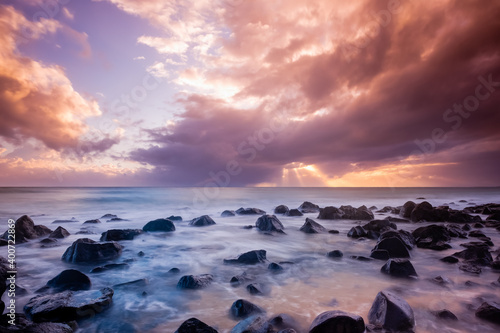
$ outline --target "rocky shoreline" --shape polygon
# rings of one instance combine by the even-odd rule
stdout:
[[[0,330],[31,332],[76,332],[79,322],[103,313],[112,305],[115,290],[129,286],[139,287],[148,282],[141,279],[99,289],[92,289],[92,274],[128,268],[128,262],[109,263],[120,258],[129,241],[144,233],[175,233],[177,224],[182,223],[194,227],[209,228],[217,223],[223,224],[223,218],[241,215],[256,217],[255,225],[243,226],[244,229],[257,229],[260,233],[277,236],[276,241],[289,233],[280,216],[302,217],[306,214],[317,214],[316,220],[307,217],[299,231],[308,234],[329,234],[333,237],[342,237],[337,230],[324,227],[319,220],[350,220],[359,222],[347,232],[347,237],[360,240],[366,239],[376,241],[371,253],[350,257],[360,261],[380,260],[380,272],[387,275],[388,279],[421,279],[411,261],[415,252],[420,250],[443,251],[451,248],[450,242],[455,239],[464,239],[460,250],[441,258],[439,262],[457,266],[460,271],[479,276],[485,268],[500,273],[500,249],[495,250],[493,241],[482,232],[483,227],[500,231],[500,204],[487,204],[468,207],[462,210],[454,210],[447,206],[434,207],[426,201],[417,203],[410,201],[399,207],[374,207],[330,206],[322,207],[306,201],[298,207],[290,209],[284,205],[276,206],[272,216],[257,208],[243,208],[223,211],[219,223],[206,214],[186,222],[179,215],[156,219],[146,223],[142,229],[110,229],[102,233],[99,242],[88,238],[79,238],[61,254],[61,261],[77,265],[82,265],[82,269],[69,269],[61,272],[40,288],[24,307],[24,313],[16,313],[17,326],[13,327],[8,324],[9,318],[6,312],[0,319]],[[238,299],[228,307],[228,315],[239,322],[230,332],[315,332],[340,332],[389,331],[410,332],[418,330],[413,310],[404,298],[390,290],[380,290],[367,314],[354,314],[335,309],[318,314],[307,330],[296,323],[292,314],[267,315],[266,309],[245,299]],[[36,225],[29,216],[24,215],[15,221],[16,243],[40,242],[42,247],[50,247],[71,234],[63,227],[59,225],[54,231],[43,225]],[[279,274],[294,262],[269,262],[266,249],[256,249],[230,258],[221,258],[221,264],[242,267],[259,265],[267,267],[266,274]],[[232,277],[227,283],[236,288],[244,286],[250,295],[270,295],[269,286],[259,281],[259,277],[244,273]],[[471,310],[478,319],[500,325],[500,299],[485,302]],[[214,275],[206,274],[180,276],[177,285],[178,290],[207,288],[214,282]],[[217,323],[205,323],[195,318],[189,318],[180,325],[176,332],[182,333],[201,332],[217,332]],[[0,256],[0,295],[7,289],[8,261]],[[432,314],[439,318],[455,321],[460,319],[447,308]],[[323,254],[332,260],[342,260],[345,249],[334,249]],[[446,277],[438,276],[431,278],[437,283],[446,284]],[[107,214],[99,218],[107,220],[121,219],[115,215]],[[374,213],[391,213],[384,219],[376,219]],[[489,282],[494,289],[500,287],[500,279]],[[99,219],[91,219],[83,224],[101,223]],[[6,245],[7,231],[2,237],[1,245]],[[178,268],[171,268],[172,274],[182,273]],[[0,300],[0,310],[5,310],[5,304]],[[136,332],[130,326],[126,332]],[[488,216],[484,220],[478,214]]]

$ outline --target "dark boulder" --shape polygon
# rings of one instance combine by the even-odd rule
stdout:
[[[374,259],[383,260],[387,261],[390,257],[389,252],[386,250],[376,249],[378,250],[372,250],[370,257]]]
[[[446,227],[448,230],[450,237],[457,238],[455,237],[463,238],[467,238],[467,232],[466,232],[459,226],[455,224],[447,224]]]
[[[279,272],[284,270],[283,266],[282,266],[277,263],[276,263],[273,262],[268,265],[268,269],[275,272]]]
[[[402,332],[412,331],[415,326],[415,322],[413,310],[405,300],[388,291],[380,291],[377,295],[368,314],[369,323],[379,327],[382,327],[387,330]]]
[[[224,259],[224,263],[227,264],[254,264],[266,262],[266,250],[253,250],[239,255],[237,259]]]
[[[465,272],[473,274],[479,275],[482,271],[481,267],[472,263],[466,262],[465,263],[461,263],[459,266],[459,269]]]
[[[221,217],[231,217],[236,215],[235,211],[231,210],[225,210],[221,213]]]
[[[256,226],[260,231],[271,232],[284,233],[284,227],[283,225],[275,215],[264,215],[260,217],[259,217],[256,222]]]
[[[389,216],[388,216],[384,218],[384,220],[388,220],[389,222],[398,223],[406,223],[411,222],[408,219],[400,218]]]
[[[357,315],[338,310],[330,311],[324,312],[315,318],[310,327],[309,333],[341,333],[345,332],[354,333],[363,333],[365,330],[365,326],[363,318]]]
[[[48,238],[57,238],[59,239],[64,238],[69,236],[70,234],[66,229],[60,226],[59,225],[53,232],[49,234]]]
[[[266,214],[266,212],[260,209],[256,208],[243,208],[243,207],[236,210],[236,214],[241,215],[261,215]]]
[[[247,284],[246,288],[248,292],[252,295],[267,295],[271,292],[271,288],[269,285],[260,283],[252,283],[248,285]]]
[[[388,237],[390,238],[385,238],[379,241],[372,251],[381,250],[386,250],[388,253],[390,258],[409,258],[410,256],[407,248],[403,242],[399,238],[395,237]]]
[[[283,215],[288,216],[303,216],[303,214],[300,210],[296,209],[291,209],[286,213]]]
[[[214,225],[216,224],[214,220],[210,217],[208,215],[204,215],[200,217],[194,219],[189,222],[189,225],[199,227]]]
[[[83,238],[75,241],[65,252],[62,257],[62,260],[73,263],[90,263],[98,261],[111,260],[120,256],[123,248],[118,242],[111,242],[99,243],[87,238]]]
[[[442,219],[438,217],[438,215],[432,205],[426,201],[423,202],[418,204],[417,204],[411,213],[410,218],[413,222],[426,221],[434,222],[438,222],[442,221]]]
[[[35,239],[44,236],[49,235],[52,231],[52,230],[43,225],[35,225],[32,219],[28,215],[24,215],[15,221],[15,238],[16,244],[24,243],[32,239]],[[7,231],[3,234],[2,238],[7,240],[8,238],[9,232]]]
[[[103,232],[101,236],[100,241],[114,241],[129,240],[133,240],[135,236],[142,234],[142,230],[138,229],[112,229],[105,232]]]
[[[317,205],[307,201],[303,202],[298,208],[302,213],[316,213],[320,211],[320,207]]]
[[[205,287],[211,284],[213,280],[213,276],[210,274],[203,274],[201,275],[188,275],[181,277],[179,281],[178,280],[177,288],[184,289],[200,289]]]
[[[99,313],[108,308],[112,301],[113,291],[111,288],[104,288],[100,290],[92,290],[75,292],[71,291],[65,291],[55,294],[34,296],[25,306],[24,310],[28,318],[35,322],[65,322],[93,317],[95,314]]]
[[[488,216],[486,220],[490,220],[499,221],[500,223],[500,211],[497,211],[492,214]]]
[[[411,233],[414,237],[418,248],[428,248],[437,250],[446,246],[443,244],[451,240],[450,232],[445,226],[433,224],[428,226],[418,228]]]
[[[411,262],[407,259],[389,259],[384,265],[381,269],[381,272],[392,276],[396,277],[413,278],[418,276]]]
[[[249,316],[261,313],[265,313],[265,310],[258,306],[248,301],[243,299],[239,299],[233,303],[229,311],[230,311],[231,316],[236,319],[240,319],[249,317]]]
[[[253,276],[248,275],[245,271],[243,274],[233,276],[230,281],[230,284],[235,287],[240,285],[248,281],[253,280]]]
[[[327,219],[332,220],[337,219],[341,219],[343,215],[343,212],[338,208],[330,206],[328,206],[324,208],[321,208],[319,214],[317,218],[320,219]]]
[[[342,217],[343,219],[360,220],[373,220],[374,218],[373,212],[370,210],[365,206],[361,206],[357,208],[355,208],[349,205],[345,206],[341,206],[340,209],[343,213]]]
[[[363,227],[359,226],[355,226],[350,229],[347,235],[348,237],[355,238],[366,237],[367,235],[367,234]]]
[[[414,236],[409,232],[405,230],[389,230],[384,232],[380,235],[379,240],[380,241],[387,238],[395,237],[401,240],[404,244],[409,250],[413,249],[416,245],[416,242]]]
[[[478,317],[489,321],[498,324],[500,324],[500,304],[495,302],[485,302],[476,310],[475,315]]]
[[[454,314],[450,311],[446,309],[441,309],[443,310],[434,311],[432,312],[437,318],[447,320],[458,321],[458,319],[455,314]]]
[[[97,224],[102,222],[98,219],[90,219],[92,220],[87,220],[84,222],[82,223],[85,224]]]
[[[183,221],[183,218],[180,216],[176,216],[172,215],[166,218],[167,219],[174,222],[174,221],[181,222]]]
[[[456,263],[460,260],[458,258],[451,256],[446,256],[446,257],[439,259],[442,261],[448,263]]]
[[[331,251],[327,253],[327,257],[332,258],[339,258],[343,257],[343,252],[339,250],[334,250],[332,251]]]
[[[145,225],[143,226],[142,230],[148,232],[170,232],[175,231],[175,227],[174,223],[170,220],[161,218],[161,219],[152,220]]]
[[[113,288],[118,289],[133,290],[137,290],[137,289],[146,287],[149,283],[149,280],[145,278],[140,278],[142,279],[138,279],[121,283],[113,285]]]
[[[402,207],[400,211],[399,215],[404,218],[410,218],[412,212],[416,206],[416,204],[412,201],[407,201]]]
[[[274,213],[275,214],[286,214],[289,210],[289,208],[285,205],[280,205],[276,207],[275,206]]]
[[[118,216],[114,214],[109,214],[110,213],[106,214],[104,214],[104,215],[100,217],[103,219],[108,219],[117,218]]]
[[[196,318],[190,318],[182,323],[179,328],[174,332],[176,333],[217,333],[217,330],[201,321]]]
[[[67,290],[77,291],[80,290],[86,290],[90,289],[91,285],[91,281],[89,277],[83,273],[77,270],[73,269],[69,269],[62,272],[58,275],[52,279],[47,282],[46,286],[53,288],[55,291],[59,292]]]
[[[288,333],[299,332],[303,331],[300,324],[291,316],[287,314],[283,313],[282,313],[275,316],[269,320],[269,322],[272,326],[274,330],[283,333]]]
[[[27,319],[23,313],[15,313],[15,325],[12,325],[8,322],[11,320],[7,313],[0,317],[0,332],[11,332],[34,333],[71,333],[75,332],[71,326],[65,323],[57,323],[49,322],[35,323]]]
[[[463,259],[467,262],[472,264],[486,266],[490,265],[493,259],[489,251],[489,247],[485,244],[480,242],[469,242],[461,245],[467,248],[462,251],[454,253],[453,256],[458,258]]]
[[[396,224],[393,223],[387,220],[373,220],[363,226],[363,229],[367,231],[375,231],[379,233],[390,230],[396,230],[397,228]]]
[[[236,326],[231,329],[230,333],[272,333],[272,328],[271,326],[264,316],[255,315],[247,318],[239,322]]]
[[[326,233],[327,231],[322,225],[309,218],[306,218],[306,220],[304,224],[300,229],[302,232],[310,234],[319,233]]]

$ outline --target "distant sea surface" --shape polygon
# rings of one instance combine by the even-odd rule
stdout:
[[[138,332],[174,332],[185,319],[195,317],[217,328],[219,332],[229,332],[238,322],[227,315],[231,304],[238,299],[244,298],[266,309],[268,315],[286,313],[293,315],[305,330],[320,312],[337,309],[358,314],[365,318],[377,293],[385,289],[395,290],[413,307],[417,321],[417,332],[498,332],[498,327],[478,319],[468,307],[500,292],[500,288],[493,289],[491,282],[498,280],[498,273],[486,267],[480,275],[471,275],[458,270],[457,266],[443,263],[438,260],[462,249],[459,245],[468,240],[454,239],[451,243],[452,249],[439,252],[421,249],[413,250],[411,260],[420,278],[414,281],[392,279],[380,273],[381,261],[362,262],[350,259],[351,255],[368,256],[377,242],[370,240],[357,240],[346,237],[348,230],[360,222],[344,220],[316,220],[317,214],[306,214],[302,217],[277,216],[286,228],[287,235],[271,236],[242,228],[255,223],[258,216],[219,217],[222,211],[254,206],[272,214],[274,207],[283,204],[295,209],[306,200],[323,207],[347,205],[372,207],[401,206],[408,200],[416,202],[427,201],[434,206],[447,205],[456,210],[469,206],[490,203],[500,203],[500,188],[125,188],[0,188],[0,232],[6,231],[8,218],[16,219],[27,213],[35,222],[53,229],[61,225],[72,234],[54,247],[42,248],[38,240],[17,246],[18,283],[29,292],[18,298],[18,311],[49,280],[65,269],[76,268],[89,275],[95,289],[142,278],[149,280],[147,287],[115,291],[112,308],[81,324],[80,332],[93,332],[104,329],[109,332],[117,331],[123,323],[133,325]],[[141,228],[149,221],[171,215],[181,216],[186,221],[205,214],[215,219],[216,225],[202,228],[191,227],[185,222],[175,222],[176,232],[143,234],[130,241],[123,241],[124,250],[117,262],[129,261],[129,270],[89,274],[92,268],[99,265],[75,265],[61,261],[62,253],[78,238],[87,237],[98,241],[101,233],[109,229]],[[269,262],[294,262],[281,274],[271,274],[262,268],[224,265],[223,260],[254,249],[266,249]],[[256,276],[259,281],[272,287],[269,296],[251,296],[243,285],[235,289],[229,283],[230,278],[245,271]],[[176,283],[183,274],[214,274],[214,283],[206,289],[191,291],[177,290]],[[340,234],[307,235],[299,231],[306,217],[312,218],[329,229],[339,230]],[[450,309],[460,319],[458,323],[438,322],[430,311]],[[100,224],[82,224],[87,220],[100,218],[105,214],[114,214],[123,219],[114,223],[103,217]],[[500,243],[499,232],[492,228],[482,228],[483,232],[495,242],[495,250]],[[325,253],[337,249],[345,252],[342,260],[334,261],[325,257]],[[429,281],[439,275],[446,276],[453,284],[444,287]],[[411,231],[427,223],[399,223],[397,228]],[[181,274],[173,275],[167,272],[174,267],[180,268]],[[478,283],[477,287],[465,287],[466,280]],[[377,213],[376,218],[382,219],[391,213]],[[6,257],[6,248],[0,248],[0,255]],[[83,230],[92,234],[76,235]],[[142,258],[136,254],[140,251],[146,253]],[[73,221],[53,223],[57,220]]]

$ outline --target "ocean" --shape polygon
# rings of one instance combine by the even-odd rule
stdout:
[[[366,222],[343,220],[317,220],[317,212],[298,217],[277,216],[285,227],[286,235],[271,236],[243,226],[255,225],[258,215],[220,217],[221,211],[249,207],[259,208],[271,214],[276,206],[282,204],[294,209],[307,200],[322,207],[347,205],[372,207],[401,206],[408,200],[416,202],[427,201],[435,206],[448,204],[452,209],[462,209],[468,206],[490,203],[500,203],[500,188],[109,188],[0,188],[0,215],[2,231],[7,230],[7,221],[27,214],[37,223],[53,229],[61,225],[72,234],[52,247],[43,248],[37,239],[17,246],[18,285],[27,290],[27,294],[17,296],[17,311],[22,313],[22,307],[49,280],[65,269],[75,268],[91,277],[92,290],[143,278],[148,279],[145,286],[116,290],[111,308],[81,323],[79,332],[120,331],[126,324],[139,332],[174,332],[187,318],[196,317],[221,332],[229,332],[238,322],[227,315],[231,304],[239,298],[246,299],[266,309],[268,315],[287,313],[293,316],[306,332],[313,319],[322,312],[337,309],[358,314],[367,321],[367,314],[377,293],[382,290],[392,290],[405,299],[414,309],[418,332],[498,332],[498,327],[476,318],[471,308],[499,293],[500,289],[490,284],[498,279],[498,273],[486,267],[480,275],[473,275],[460,271],[456,265],[441,263],[439,259],[460,250],[464,239],[452,239],[452,249],[441,251],[413,249],[411,260],[419,276],[416,280],[393,279],[379,272],[384,262],[376,260],[365,262],[349,259],[355,255],[368,256],[377,241],[352,239],[346,236],[349,228]],[[98,263],[90,265],[71,264],[61,261],[62,254],[76,239],[86,237],[98,241],[102,232],[110,229],[141,228],[149,221],[172,215],[182,216],[185,221],[204,215],[212,216],[217,225],[200,228],[190,227],[187,222],[174,222],[177,231],[169,233],[145,233],[130,241],[121,241],[125,251],[115,262],[127,261],[130,267],[126,270],[112,270],[101,273],[89,273]],[[269,262],[288,262],[281,274],[270,274],[265,267],[223,265],[223,259],[234,258],[241,253],[265,248]],[[232,287],[229,282],[232,277],[246,271],[271,288],[270,294],[265,296],[250,295],[244,286]],[[215,280],[209,287],[199,290],[180,290],[175,286],[182,275],[211,273]],[[299,231],[306,217],[312,218],[327,228],[339,230],[339,234],[305,234]],[[439,322],[431,312],[447,308],[457,315],[459,322]],[[86,220],[100,218],[105,214],[114,214],[125,220],[96,224],[82,224]],[[493,228],[482,228],[484,233],[499,247],[500,233]],[[341,261],[326,258],[326,252],[339,249],[345,254]],[[427,223],[398,223],[398,229],[411,231]],[[443,287],[430,280],[439,275],[448,278],[451,283]],[[384,218],[391,213],[375,213],[376,218]],[[175,275],[168,271],[176,266],[181,274]],[[0,247],[0,255],[7,256],[7,247]],[[467,286],[466,281],[477,282],[475,286]],[[83,229],[91,234],[75,234]],[[52,223],[57,220],[73,220],[69,222]]]

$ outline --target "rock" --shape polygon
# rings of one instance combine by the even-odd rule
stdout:
[[[98,291],[92,290],[75,292],[71,291],[64,291],[56,294],[35,296],[25,305],[24,310],[28,318],[35,322],[43,322],[47,321],[56,322],[66,322],[91,317],[109,307],[112,301],[113,291],[111,288],[104,288]]]
[[[342,217],[343,219],[362,220],[373,220],[374,216],[372,212],[365,206],[360,206],[359,208],[355,208],[349,205],[345,206],[341,206],[340,209],[343,213]]]
[[[40,243],[45,244],[52,244],[57,243],[57,239],[53,238],[44,238],[46,239],[42,239],[40,242]]]
[[[383,240],[383,239],[395,237],[401,240],[403,243],[407,248],[409,250],[413,249],[416,245],[416,243],[415,239],[411,233],[405,230],[389,230],[382,233],[379,238],[379,241]]]
[[[194,219],[189,222],[189,225],[199,227],[214,225],[216,224],[214,220],[207,215],[204,215],[200,217]]]
[[[76,219],[73,217],[70,219],[63,219],[55,220],[51,223],[53,224],[70,223],[76,223],[80,221]]]
[[[343,252],[339,250],[333,250],[335,251],[331,251],[327,253],[327,257],[332,258],[339,258],[343,257]]]
[[[213,276],[210,274],[203,274],[201,275],[186,275],[180,278],[179,282],[178,280],[177,288],[184,289],[200,289],[205,287],[211,284],[213,280]]]
[[[46,286],[53,288],[55,291],[59,292],[67,290],[77,291],[80,290],[86,290],[90,289],[91,285],[91,281],[89,277],[83,273],[77,270],[73,269],[65,270],[55,277],[47,282]]]
[[[255,226],[261,231],[271,232],[284,233],[284,227],[283,225],[275,215],[263,215],[257,219]]]
[[[353,333],[363,333],[365,330],[365,326],[363,318],[357,315],[338,310],[330,311],[324,312],[315,318],[310,327],[309,333],[342,333],[346,332]]]
[[[379,249],[375,250],[372,250],[370,257],[375,259],[388,261],[386,260],[390,259],[390,257],[389,252],[386,250]]]
[[[180,216],[176,216],[172,215],[166,218],[167,219],[174,222],[174,221],[181,222],[183,221],[183,218]]]
[[[297,209],[291,209],[286,213],[284,214],[287,216],[303,216],[303,213]]]
[[[36,323],[29,321],[23,313],[15,313],[16,321],[15,319],[16,325],[9,324],[10,318],[7,313],[0,317],[0,332],[12,332],[35,333],[72,333],[74,332],[73,328],[69,325],[64,323],[54,323],[50,322]]]
[[[253,279],[253,277],[246,274],[248,273],[244,272],[243,274],[237,275],[232,277],[230,281],[231,285],[235,287],[240,285],[244,283]]]
[[[467,233],[459,226],[455,224],[447,224],[446,227],[449,233],[450,237],[454,237],[467,238]]]
[[[87,220],[82,224],[97,224],[102,222],[98,219],[90,219],[92,220]]]
[[[264,316],[255,315],[247,318],[239,322],[230,332],[231,333],[271,333],[271,327],[269,323]]]
[[[243,208],[243,207],[236,210],[236,214],[241,215],[261,215],[266,214],[266,212],[260,209],[256,208]]]
[[[411,222],[408,219],[400,218],[389,216],[388,216],[384,218],[384,220],[388,220],[389,222],[400,223],[406,223]]]
[[[113,288],[118,289],[134,289],[146,287],[149,283],[148,279],[144,278],[140,279],[139,279],[122,283],[116,284],[113,287]]]
[[[399,214],[400,210],[400,209],[394,207],[388,206],[386,206],[381,209],[376,211],[378,213],[386,213]],[[370,210],[374,210],[371,206],[370,209]],[[377,209],[375,206],[375,210]]]
[[[303,202],[298,208],[302,213],[316,213],[320,211],[320,207],[317,205],[307,201]]]
[[[495,302],[485,302],[476,310],[475,315],[478,317],[489,321],[498,324],[500,324],[500,304]]]
[[[52,233],[52,230],[43,225],[35,225],[32,219],[28,215],[24,215],[15,221],[15,238],[16,244],[24,243],[32,239],[35,239]],[[3,234],[2,238],[6,240],[8,239],[9,232],[7,231]]]
[[[110,213],[106,214],[102,216],[101,215],[101,219],[109,219],[116,218],[119,216],[112,214],[108,214]]]
[[[441,310],[432,312],[437,318],[442,319],[456,321],[458,321],[458,319],[455,314],[454,314],[450,311],[446,309]]]
[[[397,228],[396,224],[393,223],[387,220],[373,220],[363,226],[363,229],[367,231],[375,231],[379,233],[390,230],[396,230]]]
[[[348,237],[357,238],[363,237],[367,236],[367,234],[363,227],[359,226],[355,226],[350,229],[347,235]]]
[[[175,267],[172,268],[166,273],[171,274],[178,274],[180,273],[180,269]]]
[[[109,264],[102,266],[97,267],[92,269],[90,272],[91,273],[99,273],[104,272],[110,270],[119,270],[128,269],[130,266],[126,263],[116,263],[112,264]]]
[[[490,251],[489,253],[489,248],[486,244],[478,242],[469,242],[461,245],[467,248],[462,251],[454,253],[453,256],[459,258],[463,259],[469,263],[486,266],[490,265],[493,260]]]
[[[306,218],[306,220],[304,224],[300,229],[302,232],[310,234],[319,233],[326,233],[327,231],[322,225],[309,218]]]
[[[176,333],[217,333],[217,330],[201,321],[196,318],[190,318],[182,323],[179,328],[174,332]]]
[[[273,262],[268,265],[268,269],[275,272],[283,271],[284,270],[283,266],[282,266],[278,264]]]
[[[467,231],[471,230],[471,226],[468,224],[466,224],[462,226],[462,230]]]
[[[415,203],[411,201],[407,201],[402,207],[400,211],[399,215],[404,218],[410,218],[412,212],[416,206],[416,204]]]
[[[339,234],[339,231],[337,230],[329,230],[328,233],[333,234]]]
[[[442,261],[448,263],[456,263],[460,260],[455,257],[451,256],[446,256],[446,257],[439,259]]]
[[[243,299],[239,299],[233,303],[229,311],[233,318],[238,319],[243,319],[249,317],[249,316],[261,313],[265,313],[265,310],[258,306],[248,301]]]
[[[237,259],[224,259],[224,263],[227,264],[254,264],[266,262],[266,250],[253,250],[239,255]]]
[[[289,210],[289,208],[285,205],[280,205],[276,207],[275,206],[274,213],[275,214],[286,214]]]
[[[413,311],[409,304],[403,299],[388,291],[380,291],[377,295],[368,314],[368,319],[371,324],[381,327],[387,330],[391,330],[399,332],[403,332],[412,331],[415,326],[415,320]]]
[[[468,235],[469,237],[473,237],[477,238],[482,237],[486,237],[484,233],[478,230],[472,230],[474,231],[470,231]]]
[[[260,283],[254,283],[247,285],[246,288],[249,293],[253,295],[266,295],[270,293],[271,289],[268,285]]]
[[[414,278],[418,276],[411,262],[407,259],[389,259],[386,263],[381,269],[381,272],[395,277]]]
[[[100,241],[114,241],[129,240],[133,240],[135,236],[142,234],[142,230],[138,229],[112,229],[105,232],[103,232],[101,236]]]
[[[116,222],[125,221],[129,221],[126,219],[121,218],[117,217],[113,217],[115,218],[112,218],[106,221],[107,222]]]
[[[337,219],[341,219],[343,215],[343,212],[339,209],[335,207],[329,206],[326,207],[321,209],[317,218],[320,219],[331,219],[329,220]]]
[[[291,333],[299,331],[299,332],[302,331],[300,325],[294,318],[287,314],[283,313],[282,313],[275,316],[269,320],[269,322],[275,331],[281,332],[284,333]]]
[[[120,256],[123,248],[119,243],[115,242],[98,243],[88,238],[83,238],[75,241],[65,252],[62,257],[62,260],[72,263],[92,263],[98,261],[111,260]]]
[[[395,237],[388,237],[390,238],[385,238],[379,241],[372,251],[381,250],[386,250],[388,253],[390,258],[409,258],[410,256],[407,248],[403,242],[399,238]]]
[[[496,211],[496,212],[488,216],[486,220],[489,220],[500,221],[500,211]]]
[[[350,256],[350,258],[355,260],[362,261],[366,261],[364,262],[371,261],[372,261],[372,259],[364,256]]]
[[[225,210],[221,213],[221,217],[231,217],[236,215],[235,211],[231,210]]]
[[[481,267],[471,263],[463,263],[459,265],[459,269],[463,271],[468,273],[475,274],[479,275],[482,271]]]
[[[479,223],[476,223],[472,226],[475,228],[484,228],[484,225],[483,224],[478,222]]]
[[[417,228],[412,234],[415,238],[416,243],[418,248],[428,248],[437,250],[445,247],[444,243],[450,241],[451,237],[448,229],[445,226],[433,224],[428,226],[424,227]]]
[[[449,285],[453,284],[453,283],[449,278],[439,275],[429,280],[432,282],[442,286]]]
[[[432,205],[426,201],[416,205],[414,209],[412,211],[410,217],[411,221],[416,222],[423,221],[438,222],[442,221],[437,215]]]
[[[160,218],[162,219],[159,219],[153,220],[149,222],[144,226],[143,226],[142,230],[148,232],[170,232],[175,231],[175,226],[173,222],[167,219]]]
[[[53,232],[49,234],[48,238],[57,238],[59,239],[64,238],[69,236],[70,234],[66,229],[60,226],[59,225]]]

